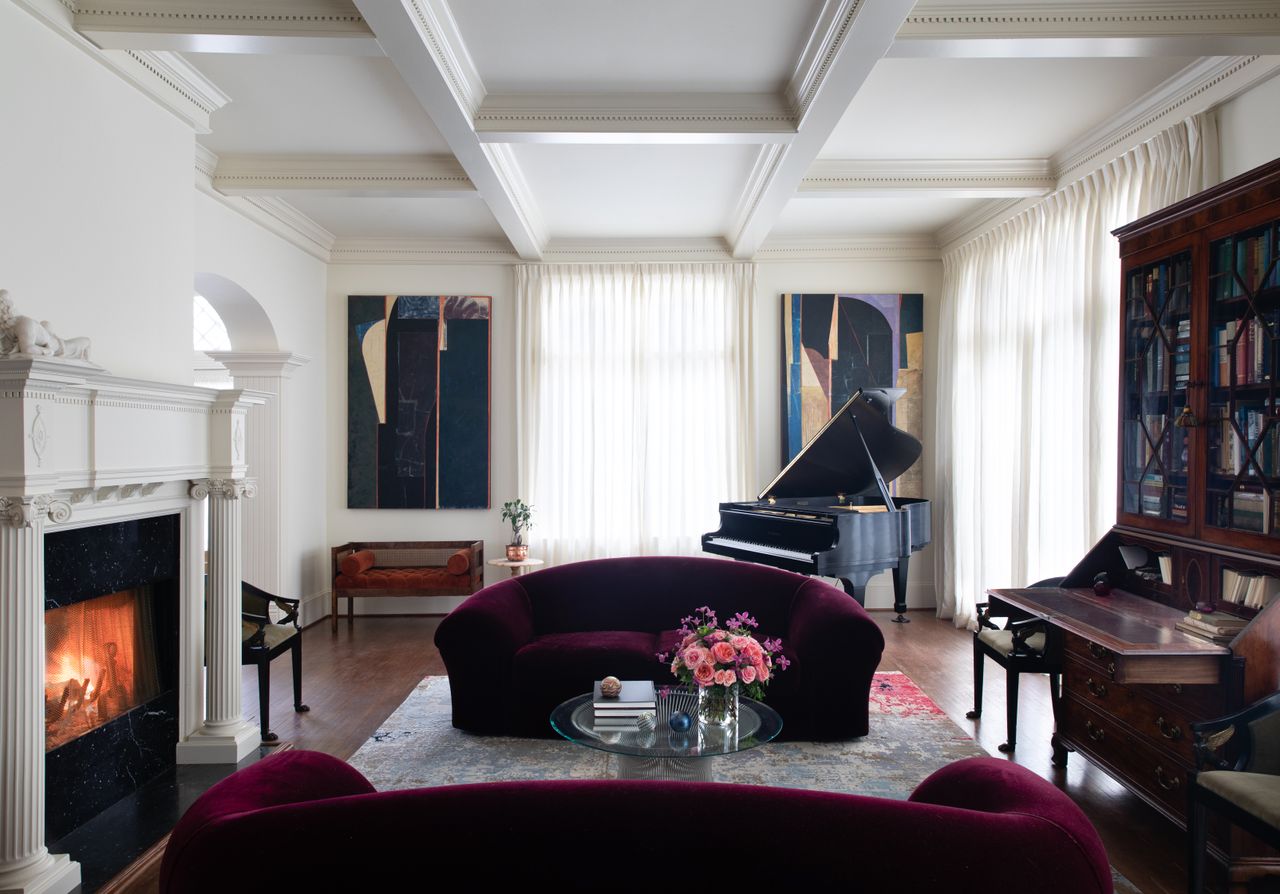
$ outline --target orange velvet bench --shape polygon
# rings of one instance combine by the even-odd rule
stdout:
[[[339,598],[348,598],[347,622],[353,624],[354,600],[358,597],[446,596],[467,596],[483,588],[484,561],[482,541],[438,541],[434,542],[351,542],[332,548],[333,581],[331,607],[332,633],[337,633]]]

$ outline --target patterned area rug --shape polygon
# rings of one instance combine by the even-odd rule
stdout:
[[[987,754],[902,672],[877,672],[870,692],[871,734],[859,740],[836,743],[786,742],[771,744],[717,760],[716,777],[718,781],[844,792],[905,800],[917,784],[940,767],[966,757]],[[561,739],[549,740],[475,736],[452,728],[449,686],[446,677],[427,677],[349,761],[379,790],[510,780],[607,778],[613,775],[612,756]],[[1136,887],[1112,868],[1116,894],[1141,894]]]
[[[792,742],[774,743],[717,760],[715,775],[719,781],[845,792],[903,799],[931,772],[956,760],[986,753],[904,674],[897,672],[876,673],[871,692],[871,734],[859,740],[834,743]],[[502,780],[607,778],[613,774],[612,756],[565,741],[473,736],[451,727],[448,679],[428,676],[350,761],[380,790]]]

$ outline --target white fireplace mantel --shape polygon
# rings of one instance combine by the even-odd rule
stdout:
[[[244,720],[241,708],[239,654],[240,504],[254,492],[246,462],[246,417],[264,399],[248,391],[208,389],[119,378],[89,362],[26,356],[0,358],[0,742],[0,892],[68,892],[79,884],[79,864],[48,853],[44,837],[44,534],[48,531],[171,513],[181,515],[178,762],[235,764],[258,746],[258,729]],[[203,547],[207,514],[215,519],[209,538],[209,585],[206,589]]]

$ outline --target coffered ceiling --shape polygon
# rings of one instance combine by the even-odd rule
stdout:
[[[1170,114],[1187,115],[1280,70],[1280,0],[1132,0],[1122,3],[926,0],[654,0],[641,4],[593,0],[63,0],[77,33],[130,62],[167,68],[205,102],[208,124],[198,165],[212,194],[257,207],[307,232],[307,244],[338,257],[345,245],[360,245],[366,258],[381,239],[398,246],[469,243],[525,260],[552,257],[572,246],[693,241],[745,259],[777,245],[825,240],[903,237],[915,244],[944,241],[997,207],[1047,193],[1071,173]]]

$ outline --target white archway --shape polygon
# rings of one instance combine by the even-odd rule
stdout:
[[[197,272],[194,279],[195,291],[207,300],[222,319],[227,329],[233,351],[279,351],[279,346],[274,328],[266,312],[258,301],[246,290],[232,280],[218,274],[203,272]]]

